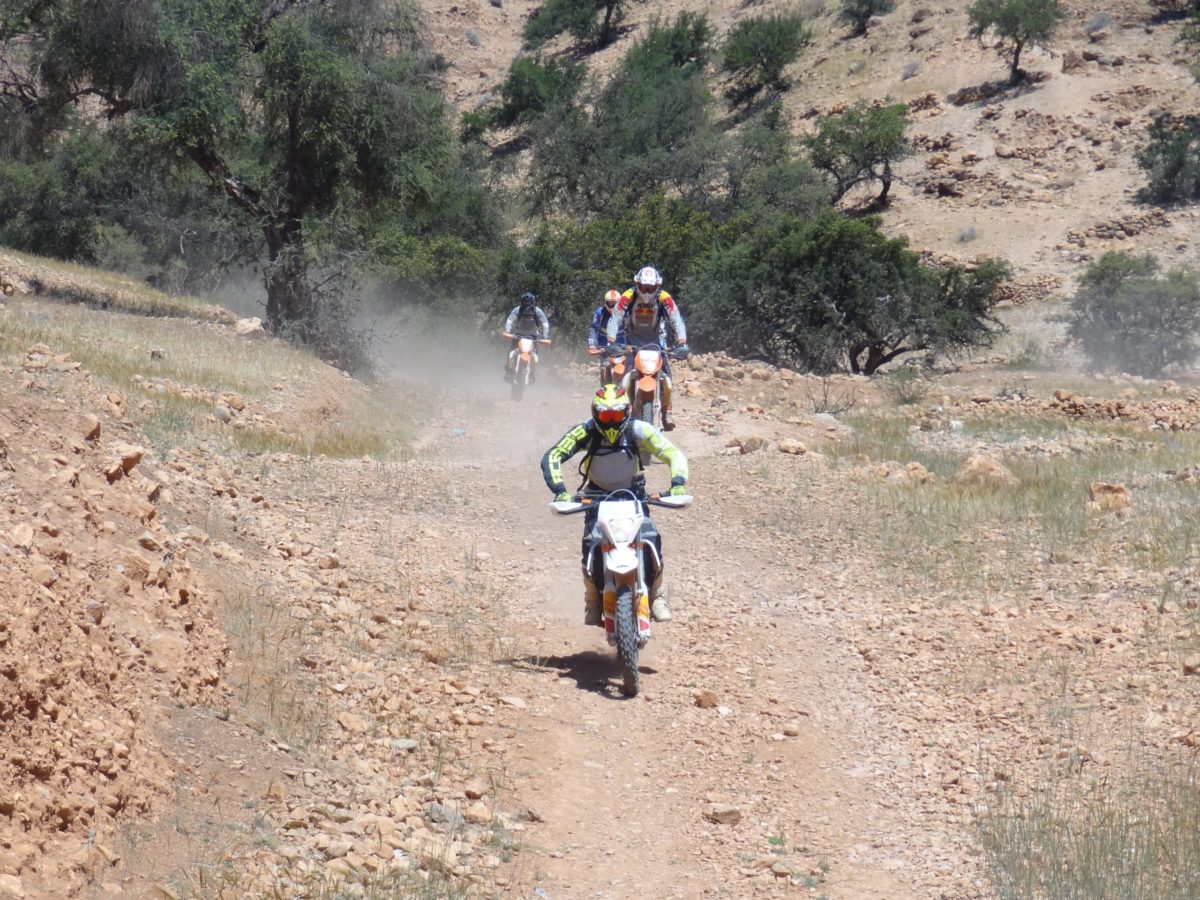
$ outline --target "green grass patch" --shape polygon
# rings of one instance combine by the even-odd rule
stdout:
[[[230,310],[192,296],[164,294],[142,281],[104,270],[6,249],[0,255],[0,270],[12,270],[14,277],[37,282],[41,291],[63,300],[102,310],[127,312],[143,316],[181,317],[213,322],[232,323],[238,318]]]

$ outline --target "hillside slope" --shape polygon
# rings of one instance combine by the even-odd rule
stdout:
[[[1019,279],[1034,297],[1061,283],[1071,284],[1082,264],[1107,249],[1151,250],[1169,261],[1194,261],[1195,209],[1164,211],[1138,203],[1135,195],[1144,182],[1133,156],[1148,123],[1157,112],[1200,112],[1200,90],[1189,71],[1188,51],[1176,43],[1183,23],[1161,16],[1160,8],[1138,0],[1109,4],[1067,2],[1069,15],[1049,51],[1032,48],[1023,55],[1023,67],[1039,80],[1011,90],[1003,85],[1008,69],[994,50],[967,37],[966,5],[902,0],[862,38],[848,38],[848,28],[836,21],[836,2],[804,3],[811,16],[814,42],[788,71],[793,83],[781,101],[796,131],[803,132],[821,115],[859,99],[903,101],[913,108],[911,136],[916,151],[885,215],[886,227],[937,255],[969,260],[977,256],[1002,256],[1014,263]],[[520,29],[538,4],[524,0],[471,0],[449,6],[425,3],[435,47],[449,62],[448,95],[464,111],[486,101],[504,79],[509,61],[521,50]],[[584,57],[593,75],[603,78],[649,21],[690,10],[708,14],[720,37],[741,19],[792,6],[775,0],[751,4],[730,0],[672,2],[630,5],[622,35],[613,45]],[[564,37],[549,48],[560,53],[568,48]],[[1095,29],[1100,15],[1111,24]]]

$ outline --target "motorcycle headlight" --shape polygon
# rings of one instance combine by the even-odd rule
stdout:
[[[607,528],[612,544],[627,544],[632,542],[636,536],[638,528],[636,520],[632,518],[608,520]]]

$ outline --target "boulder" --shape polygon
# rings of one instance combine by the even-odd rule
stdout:
[[[261,319],[257,317],[250,317],[237,320],[235,324],[235,333],[239,336],[250,338],[263,337],[265,334]]]
[[[956,484],[967,486],[992,487],[1013,487],[1019,483],[1018,479],[1000,462],[986,455],[978,454],[970,457],[952,478]]]
[[[1131,505],[1131,495],[1125,484],[1119,484],[1096,482],[1089,485],[1089,498],[1098,511],[1105,512],[1126,509]]]

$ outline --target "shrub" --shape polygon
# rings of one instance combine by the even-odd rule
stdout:
[[[888,371],[879,383],[881,391],[896,405],[915,405],[924,400],[930,389],[929,381],[915,366],[903,365],[892,371]]]
[[[617,27],[623,19],[627,5],[640,0],[547,0],[526,24],[523,35],[527,44],[532,47],[538,47],[559,34],[567,32],[580,41],[592,41],[601,46],[608,44],[615,36]]]
[[[872,17],[890,12],[894,9],[895,0],[842,0],[839,15],[839,19],[851,25],[853,36],[860,36],[866,34],[869,21]]]
[[[811,218],[781,215],[759,225],[743,219],[734,219],[724,231],[722,248],[709,255],[685,283],[693,302],[689,324],[699,346],[707,344],[745,355],[822,372],[845,368],[868,375],[903,354],[919,351],[952,354],[964,349],[989,345],[999,329],[991,313],[999,284],[1007,275],[1007,265],[987,260],[969,273],[960,267],[932,268],[923,265],[904,239],[886,237],[875,217],[852,219],[828,209]]]
[[[1017,84],[1024,75],[1019,67],[1021,53],[1026,46],[1046,46],[1066,14],[1059,0],[974,0],[968,11],[971,36],[980,39],[988,32],[994,32],[999,39],[999,53],[1010,60],[1010,83]]]
[[[532,130],[531,182],[535,206],[543,210],[563,201],[592,212],[634,206],[668,187],[690,200],[708,192],[719,156],[720,137],[712,122],[711,99],[703,79],[704,44],[698,42],[707,32],[707,20],[686,13],[669,26],[652,24],[641,40],[631,48],[603,88],[593,92],[559,116],[545,116]]]
[[[793,13],[781,13],[768,16],[743,19],[729,34],[722,51],[722,68],[733,76],[729,96],[736,102],[747,100],[765,88],[783,89],[786,85],[783,75],[784,68],[797,58],[800,52],[811,40],[811,34],[800,15]]]
[[[500,89],[501,103],[492,116],[492,121],[496,126],[505,127],[528,123],[552,108],[570,103],[582,83],[585,68],[582,63],[555,59],[544,61],[538,58],[526,56],[514,61],[507,77]]]
[[[1081,279],[1080,286],[1070,303],[1067,316],[1069,337],[1079,343],[1095,369],[1114,370],[1156,377],[1170,365],[1192,363],[1200,351],[1200,281],[1193,272],[1179,267],[1159,276],[1157,259],[1149,255],[1139,257],[1123,252],[1108,252],[1090,266]]]
[[[656,194],[634,208],[595,217],[586,223],[571,221],[543,225],[533,239],[521,247],[508,250],[501,259],[499,277],[502,298],[495,309],[497,313],[511,308],[511,299],[525,290],[534,290],[557,328],[582,333],[603,292],[609,289],[628,285],[636,268],[651,261],[666,277],[668,290],[675,292],[682,280],[713,243],[715,226],[710,216],[677,199],[669,200]]]
[[[1147,130],[1148,143],[1137,154],[1137,161],[1150,180],[1143,193],[1147,200],[1164,204],[1180,203],[1200,199],[1200,116],[1191,116],[1177,120],[1165,115],[1157,117]]]
[[[907,125],[907,107],[903,104],[873,107],[860,102],[843,113],[824,117],[820,123],[816,134],[807,138],[805,142],[813,166],[829,175],[833,182],[833,203],[857,185],[876,180],[882,184],[877,202],[886,203],[893,178],[892,165],[912,152],[904,136]]]

